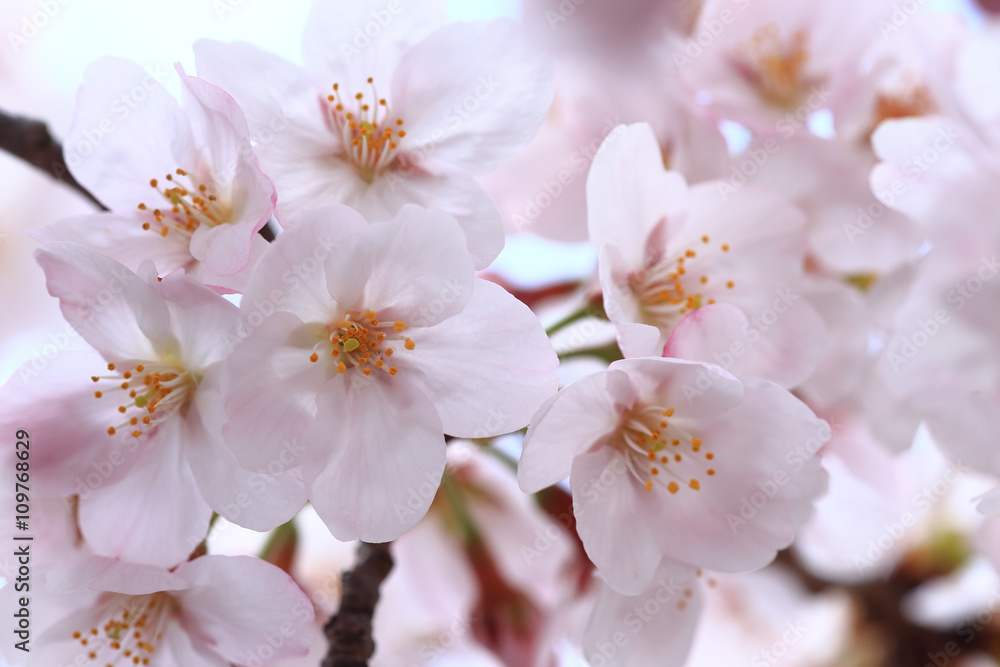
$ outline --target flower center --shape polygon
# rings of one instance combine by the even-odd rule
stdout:
[[[631,475],[650,493],[656,485],[662,487],[672,494],[678,493],[683,485],[697,492],[701,487],[700,476],[713,477],[716,473],[714,468],[709,467],[716,456],[711,452],[702,452],[704,445],[703,440],[694,436],[685,428],[683,418],[674,418],[675,408],[649,405],[635,407],[623,417],[619,430],[627,467]]]
[[[194,373],[172,365],[159,362],[146,362],[124,369],[118,369],[115,363],[109,363],[107,369],[115,375],[103,376],[92,376],[91,380],[96,383],[111,381],[114,385],[93,391],[95,398],[101,399],[124,391],[128,397],[116,408],[125,421],[106,429],[109,435],[114,436],[120,428],[129,428],[132,436],[137,438],[188,405],[197,385],[197,378]]]
[[[665,330],[673,327],[684,315],[705,305],[715,303],[716,299],[707,295],[718,291],[724,283],[725,289],[731,289],[736,285],[731,279],[723,283],[711,280],[707,272],[698,271],[699,254],[692,247],[677,256],[661,258],[650,267],[631,273],[628,278],[629,286],[638,301],[643,322]],[[723,252],[730,252],[729,244],[722,244],[719,249]],[[710,243],[709,236],[701,236],[701,242],[706,245]]]
[[[109,667],[115,667],[119,665],[150,665],[150,658],[156,650],[156,643],[162,640],[164,629],[177,607],[175,602],[168,594],[160,592],[148,595],[134,596],[113,595],[103,604],[103,608],[98,612],[99,617],[109,619],[100,628],[92,627],[87,631],[74,631],[72,637],[88,650],[87,658]]]
[[[346,110],[349,103],[345,102],[338,83],[333,84],[333,94],[327,96],[328,110],[335,131],[339,134],[348,159],[352,163],[363,180],[371,183],[376,175],[386,170],[397,156],[399,141],[407,134],[402,128],[404,121],[398,118],[390,123],[386,99],[378,97],[372,78],[366,79],[372,90],[372,102],[368,102],[361,91],[353,96],[354,111]]]
[[[757,29],[749,41],[739,44],[733,52],[734,64],[742,76],[770,103],[781,108],[792,109],[799,105],[808,92],[808,88],[818,82],[805,77],[804,68],[809,56],[807,47],[808,33],[802,30],[795,31],[787,41],[781,39],[779,28],[776,24],[769,24]]]
[[[337,369],[340,374],[346,373],[349,368],[358,368],[365,377],[371,376],[374,370],[384,371],[394,377],[399,369],[390,364],[397,348],[392,347],[393,344],[400,345],[407,350],[412,350],[416,347],[413,340],[401,334],[408,327],[404,322],[398,321],[387,323],[379,322],[376,312],[368,310],[363,313],[348,312],[343,319],[326,326],[323,339],[315,345],[309,361],[316,363],[324,355],[331,357],[337,362]]]
[[[152,213],[153,221],[143,221],[143,229],[152,230],[165,238],[171,230],[189,239],[202,224],[211,227],[228,222],[232,213],[229,206],[220,202],[209,186],[199,182],[186,171],[179,168],[174,173],[164,176],[170,185],[164,188],[156,178],[149,180],[150,185],[169,205],[163,208],[151,208],[145,203],[139,203],[138,210]]]

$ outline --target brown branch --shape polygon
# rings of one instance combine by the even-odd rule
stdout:
[[[66,165],[61,145],[51,136],[45,123],[27,118],[9,115],[0,110],[0,148],[14,156],[19,158],[57,180],[75,189],[102,210],[108,210],[92,194],[76,181]]]
[[[390,543],[372,544],[361,542],[358,551],[358,561],[354,568],[345,572],[342,578],[342,596],[338,611],[325,626],[324,632],[329,642],[329,649],[321,667],[367,667],[369,658],[374,654],[375,646],[372,636],[372,618],[380,595],[379,588],[394,566],[390,551]]]

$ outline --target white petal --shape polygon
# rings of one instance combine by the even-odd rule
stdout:
[[[552,102],[553,88],[551,63],[522,36],[520,27],[513,20],[500,20],[450,24],[438,30],[408,51],[395,74],[392,85],[393,113],[404,120],[407,133],[401,150],[421,154],[420,167],[433,172],[448,170],[472,174],[489,172],[500,161],[526,145],[536,133]]]
[[[430,401],[401,377],[381,374],[367,378],[355,371],[339,391],[324,392],[318,400],[319,416],[306,439],[324,460],[322,469],[305,469],[311,502],[334,536],[341,541],[360,539],[370,542],[384,542],[398,538],[424,516],[438,488],[444,468],[446,450],[440,421]]]
[[[373,225],[346,239],[332,250],[326,261],[327,289],[343,307],[360,311],[375,310],[382,321],[404,321],[408,327],[429,327],[461,311],[471,297],[474,275],[473,263],[465,250],[465,240],[453,218],[441,212],[410,205],[403,208],[393,221]]]
[[[106,57],[91,64],[85,72],[85,83],[79,92],[74,123],[64,142],[64,153],[69,167],[76,179],[113,211],[122,213],[134,211],[140,202],[159,196],[149,186],[149,179],[160,178],[178,168],[196,169],[198,159],[190,126],[175,99],[148,73],[134,63],[120,58]]]
[[[640,123],[616,128],[608,135],[594,159],[587,180],[588,227],[590,238],[599,247],[607,243],[618,247],[626,265],[635,269],[643,268],[650,259],[646,255],[646,239],[657,225],[665,221],[670,226],[674,225],[686,209],[687,185],[682,175],[665,170],[659,144],[649,124]]]
[[[588,555],[610,586],[621,593],[632,595],[641,593],[651,584],[662,558],[656,537],[643,519],[639,494],[646,494],[631,476],[622,455],[610,447],[602,447],[592,452],[583,454],[574,459],[570,480],[578,532]]]
[[[163,347],[169,339],[170,317],[165,304],[153,288],[121,264],[79,244],[69,243],[50,243],[39,248],[34,255],[46,274],[48,292],[58,298],[64,316],[91,345],[109,359],[152,359],[156,357],[153,346]]]
[[[197,629],[197,637],[230,662],[238,664],[248,664],[248,654],[260,654],[262,646],[269,648],[268,654],[278,659],[306,655],[312,641],[314,613],[312,603],[287,574],[278,568],[257,558],[246,556],[216,556],[208,555],[183,563],[175,569],[175,574],[189,582],[190,587],[176,595],[181,605],[185,625]]]
[[[169,568],[186,559],[207,533],[211,510],[197,491],[197,485],[186,462],[182,459],[179,438],[180,415],[175,415],[157,428],[157,432],[141,444],[147,451],[123,480],[113,485],[96,489],[80,500],[79,519],[81,532],[97,554]]]
[[[587,451],[596,443],[614,431],[621,416],[634,402],[636,395],[627,375],[620,371],[611,370],[582,378],[548,399],[533,418],[524,439],[524,445],[518,468],[518,478],[522,491],[533,494],[568,477],[575,457]]]
[[[407,354],[400,354],[397,364],[401,374],[413,373],[412,379],[434,403],[447,434],[460,437],[489,437],[517,430],[525,426],[538,408],[557,388],[557,379],[553,371],[558,364],[558,359],[536,316],[524,305],[494,283],[476,279],[471,300],[460,313],[430,328],[413,332],[416,348]]]

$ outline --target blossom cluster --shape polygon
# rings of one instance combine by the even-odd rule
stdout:
[[[815,574],[846,582],[883,576],[934,536],[906,532],[971,471],[982,478],[964,516],[1000,514],[995,434],[1000,428],[1000,267],[995,254],[1000,242],[1000,25],[888,0],[522,1],[521,20],[452,21],[444,0],[314,0],[297,64],[245,42],[196,41],[196,70],[152,86],[140,65],[111,56],[90,64],[80,89],[66,153],[100,131],[101,140],[67,161],[72,175],[105,209],[36,228],[36,261],[65,319],[92,349],[21,367],[0,390],[2,430],[31,433],[30,471],[38,605],[31,648],[2,647],[11,665],[318,666],[328,649],[321,628],[338,606],[328,580],[350,560],[316,548],[305,566],[298,530],[310,520],[339,542],[390,543],[397,561],[374,617],[375,665],[604,666],[712,664],[698,638],[720,621],[719,598],[740,599],[782,551]],[[586,276],[533,290],[492,264],[515,232],[588,245],[597,265]],[[933,441],[948,487],[915,495],[911,446],[923,434]],[[213,533],[221,523],[271,535],[259,557],[215,554]],[[107,117],[125,90],[144,87],[143,102],[106,132]],[[835,664],[816,647],[800,664]],[[6,571],[2,598],[18,596]]]

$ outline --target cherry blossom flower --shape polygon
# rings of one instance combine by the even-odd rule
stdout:
[[[301,482],[286,468],[261,475],[242,469],[220,438],[223,415],[218,388],[217,363],[229,353],[228,339],[236,328],[238,309],[210,289],[177,272],[158,280],[151,264],[141,266],[144,279],[113,260],[77,243],[50,243],[37,250],[37,260],[45,272],[50,293],[59,299],[64,317],[100,355],[51,364],[49,371],[59,382],[11,380],[3,389],[6,407],[3,423],[22,423],[44,447],[32,463],[50,494],[79,496],[80,531],[96,553],[168,568],[183,560],[205,536],[213,508],[234,523],[265,531],[287,521],[306,502]]]
[[[107,56],[89,66],[80,92],[74,123],[66,140],[66,161],[74,177],[108,207],[111,212],[72,217],[39,230],[35,236],[44,241],[72,241],[89,245],[135,270],[143,260],[153,260],[162,275],[183,267],[190,275],[223,291],[238,291],[247,278],[244,271],[266,243],[256,234],[269,220],[277,197],[271,181],[259,170],[244,117],[232,98],[218,87],[186,74],[178,67],[184,95],[184,108],[155,80],[135,63]]]
[[[257,303],[275,311],[255,328],[225,363],[225,437],[244,466],[261,471],[282,450],[300,458],[311,502],[334,535],[341,540],[387,541],[399,536],[425,514],[440,481],[445,459],[444,433],[461,437],[487,437],[523,428],[539,405],[556,389],[556,357],[536,317],[497,285],[477,279],[460,230],[451,216],[412,205],[404,207],[393,221],[367,226],[362,216],[345,206],[316,211],[277,239],[260,263],[242,302],[245,320],[252,322]]]
[[[709,94],[711,106],[724,116],[741,123],[763,135],[805,134],[809,132],[807,121],[812,113],[826,107],[842,79],[856,80],[859,63],[878,33],[879,20],[891,15],[892,5],[886,0],[869,1],[853,0],[846,4],[833,4],[821,1],[771,0],[756,2],[707,0],[688,43],[678,43],[671,51],[670,59],[689,80],[692,87]]]
[[[609,138],[595,160],[588,178],[588,220],[591,238],[600,251],[600,272],[606,313],[619,329],[619,343],[626,357],[660,353],[672,329],[683,316],[703,305],[719,302],[738,305],[750,319],[751,334],[774,359],[794,349],[798,363],[785,366],[781,376],[768,377],[790,387],[804,380],[815,366],[823,348],[824,326],[815,311],[794,291],[801,278],[804,242],[801,234],[804,220],[800,211],[772,193],[747,186],[721,197],[718,183],[711,181],[688,187],[681,175],[663,169],[660,151],[649,125],[635,124]]]
[[[581,379],[546,401],[527,431],[518,473],[521,489],[530,493],[554,484],[569,475],[578,530],[588,554],[611,588],[629,596],[647,591],[658,568],[666,561],[732,573],[762,567],[793,540],[795,532],[810,516],[812,503],[825,489],[825,476],[813,454],[829,436],[829,428],[801,402],[776,384],[750,377],[739,380],[720,367],[702,362],[667,358],[641,358],[616,361],[607,370]],[[686,335],[696,336],[699,329],[692,327]]]
[[[86,604],[52,626],[40,641],[49,664],[110,664],[161,665],[165,667],[224,667],[228,665],[261,665],[276,659],[306,654],[312,640],[314,611],[308,599],[284,571],[257,558],[242,556],[203,556],[169,570],[91,555],[76,560],[51,575],[49,585],[55,591],[85,599]]]
[[[872,145],[881,162],[871,172],[871,188],[882,203],[925,225],[929,240],[938,248],[946,248],[960,257],[978,257],[984,247],[994,247],[997,242],[995,220],[992,214],[997,204],[996,178],[1000,170],[997,154],[1000,138],[997,128],[1000,106],[994,97],[981,93],[1000,84],[1000,72],[982,63],[994,63],[998,57],[998,27],[992,26],[961,43],[945,75],[950,85],[935,98],[954,100],[927,114],[887,120],[881,124],[872,136]]]
[[[647,58],[625,67],[599,59],[589,53],[556,59],[556,98],[535,140],[514,157],[501,163],[494,171],[478,179],[501,207],[507,232],[530,232],[561,241],[582,241],[587,239],[586,189],[587,173],[605,137],[624,129],[623,123],[643,121],[651,123],[661,148],[663,163],[684,175],[691,183],[723,176],[730,161],[725,142],[714,121],[681,84],[675,73],[656,58]],[[650,79],[663,82],[655,87],[649,84]]]
[[[202,39],[195,46],[199,74],[229,90],[244,109],[257,139],[279,117],[281,130],[271,133],[260,159],[280,191],[279,220],[287,227],[307,209],[347,203],[373,221],[390,220],[406,202],[448,211],[460,221],[478,269],[487,266],[503,247],[502,227],[494,204],[470,176],[488,171],[529,142],[536,132],[552,100],[551,65],[528,45],[514,22],[507,20],[446,24],[445,2],[396,2],[392,13],[377,1],[316,0],[304,40],[304,69],[245,43],[223,44]],[[386,25],[361,41],[353,31],[380,11],[389,16]]]
[[[956,57],[970,37],[970,32],[964,20],[957,15],[930,9],[910,17],[904,29],[888,32],[885,39],[875,40],[864,60],[872,64],[852,80],[846,77],[832,93],[830,103],[837,135],[846,140],[859,142],[868,148],[871,135],[882,121],[939,114],[952,115],[959,111],[953,82]]]

